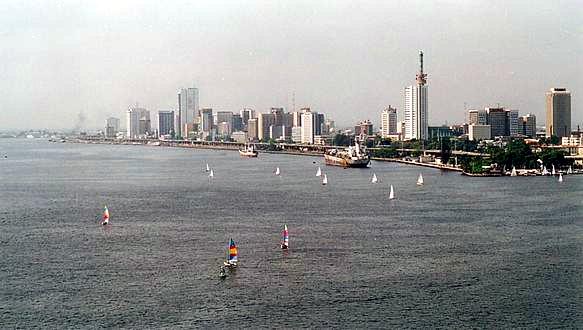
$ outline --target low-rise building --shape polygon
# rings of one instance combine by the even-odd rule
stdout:
[[[482,125],[472,124],[468,126],[468,139],[471,140],[479,140],[490,139],[491,137],[491,129],[490,125]]]

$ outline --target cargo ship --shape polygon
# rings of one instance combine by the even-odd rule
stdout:
[[[327,151],[324,155],[326,164],[330,165],[346,167],[367,167],[370,161],[370,158],[365,148],[361,146],[358,143],[353,146],[343,149],[331,149]]]

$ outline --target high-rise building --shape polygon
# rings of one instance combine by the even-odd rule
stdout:
[[[255,112],[253,109],[249,108],[243,108],[240,112],[241,117],[244,127],[247,127],[248,121],[250,119],[255,118]]]
[[[201,119],[199,131],[206,132],[210,132],[213,126],[213,112],[212,108],[203,108],[205,109],[201,109]]]
[[[315,119],[314,126],[314,135],[322,135],[324,130],[325,120],[325,115],[322,113],[318,113],[314,112],[314,121]]]
[[[373,126],[372,122],[368,120],[366,120],[359,122],[355,127],[355,135],[360,136],[372,136],[373,134]]]
[[[502,108],[486,108],[488,115],[488,123],[491,128],[491,137],[493,138],[499,136],[509,136],[510,132],[509,131],[509,124],[507,111]]]
[[[419,51],[420,63],[420,70],[416,77],[416,85],[412,85],[405,88],[405,107],[404,111],[405,115],[405,139],[428,139],[428,107],[427,82],[427,74],[424,73],[423,68],[423,52]]]
[[[546,94],[546,134],[548,137],[552,136],[556,136],[560,138],[569,136],[571,129],[571,93],[565,88],[551,88]]]
[[[226,122],[232,125],[232,123],[233,113],[229,111],[219,111],[216,113],[217,117],[217,125],[222,122]]]
[[[118,118],[111,117],[106,119],[105,136],[108,137],[115,137],[119,130],[120,123],[120,119]]]
[[[258,126],[258,139],[261,140],[267,140],[272,137],[270,137],[270,126],[275,124],[275,117],[273,113],[266,114],[264,113],[258,113],[257,116],[258,122],[257,120]]]
[[[485,110],[470,110],[468,111],[469,115],[469,124],[483,125],[487,125],[488,123],[488,112]]]
[[[243,130],[244,127],[241,115],[239,114],[235,114],[235,112],[232,116],[232,127],[233,131],[239,131]]]
[[[301,143],[312,144],[314,143],[314,124],[315,120],[314,119],[314,115],[309,108],[303,108],[301,111]]]
[[[171,135],[175,133],[174,128],[174,111],[159,111],[158,114],[158,133],[160,136],[163,135]]]
[[[250,140],[254,140],[253,141],[258,139],[258,118],[252,118],[248,119],[247,127],[248,131],[247,136]]]
[[[397,135],[397,112],[396,108],[392,108],[390,105],[382,111],[381,118],[381,135],[384,139],[390,135]]]
[[[187,137],[188,133],[186,130],[186,123],[194,123],[199,117],[199,93],[198,89],[193,87],[194,88],[184,88],[179,90],[178,95],[178,120],[180,124],[181,130],[180,135],[183,137]]]
[[[532,114],[528,114],[520,117],[521,130],[523,135],[533,138],[536,137],[536,116]]]
[[[143,108],[134,107],[130,107],[127,112],[127,119],[126,123],[127,131],[127,138],[137,138],[144,135],[151,133],[150,124],[150,112]]]
[[[521,130],[519,128],[519,113],[517,109],[506,109],[508,124],[509,129],[508,130],[509,135],[514,137],[520,135],[518,134],[522,134]]]
[[[293,127],[301,127],[301,112],[297,111],[295,111],[291,114],[293,114],[293,121],[292,123]]]
[[[141,136],[146,136],[151,134],[152,133],[151,126],[151,121],[150,112],[144,109],[140,112],[139,117],[139,127],[138,134]]]

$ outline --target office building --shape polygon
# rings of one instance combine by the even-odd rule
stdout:
[[[313,112],[314,120],[314,135],[322,135],[324,130],[325,119],[325,115],[322,113]]]
[[[476,140],[476,141],[480,140],[489,139],[492,137],[491,134],[492,129],[491,129],[490,125],[469,124],[471,125],[468,125],[468,139],[473,141]]]
[[[547,137],[556,136],[560,138],[569,136],[571,129],[571,93],[565,88],[551,88],[546,94],[546,133]]]
[[[519,121],[521,128],[521,132],[524,136],[533,138],[536,137],[536,116],[532,114],[528,114],[520,117],[520,121]]]
[[[314,115],[309,108],[303,108],[301,111],[301,143],[310,144],[314,144],[314,121],[315,123]]]
[[[275,117],[273,113],[266,114],[264,113],[258,113],[257,116],[258,135],[258,139],[264,141],[270,139],[270,126],[274,125],[275,123]]]
[[[227,122],[232,128],[233,113],[229,111],[218,111],[216,114],[216,121],[217,125],[222,122]]]
[[[235,131],[231,133],[231,138],[234,142],[241,143],[246,143],[247,141],[247,133],[243,131]]]
[[[170,135],[174,134],[174,111],[159,111],[158,114],[158,133],[160,136],[165,135]]]
[[[301,143],[302,138],[301,131],[301,126],[293,126],[291,130],[291,138],[294,143]]]
[[[240,131],[244,129],[244,127],[241,115],[239,114],[232,114],[232,127],[233,131]]]
[[[356,136],[372,136],[373,134],[373,126],[372,122],[368,120],[364,120],[364,121],[359,122],[355,127],[354,131]]]
[[[128,138],[134,138],[143,137],[151,132],[150,121],[150,112],[144,108],[134,107],[130,107],[127,112],[126,123],[127,128],[126,133]]]
[[[247,137],[251,140],[253,141],[258,140],[258,119],[256,118],[250,118],[249,120],[248,118],[247,129]]]
[[[488,112],[485,110],[470,110],[468,111],[469,115],[469,124],[483,125],[487,125],[488,123]]]
[[[502,108],[486,108],[488,115],[488,123],[491,128],[491,134],[490,134],[492,138],[499,136],[509,136],[509,127],[507,111]]]
[[[213,112],[212,108],[203,108],[205,109],[201,109],[201,117],[199,131],[206,132],[210,132],[213,126]]]
[[[199,120],[199,92],[197,88],[184,88],[179,90],[178,95],[178,122],[180,123],[179,127],[181,128],[180,135],[183,137],[189,136],[188,135],[186,123],[195,123],[195,117],[198,122]]]
[[[382,111],[381,118],[381,137],[386,138],[392,135],[397,135],[397,112],[396,108],[392,108],[390,105]]]
[[[509,131],[508,132],[510,136],[515,137],[521,134],[522,134],[522,130],[520,129],[519,122],[519,114],[518,110],[514,109],[508,109],[506,110],[509,129]]]
[[[118,118],[110,117],[106,119],[105,136],[111,138],[116,136],[119,130],[120,124],[120,119]]]
[[[247,127],[248,121],[248,120],[257,117],[255,116],[255,112],[253,109],[249,108],[243,108],[240,112],[240,116],[244,127]]]
[[[427,74],[424,73],[423,68],[423,52],[419,51],[420,66],[420,70],[416,77],[416,85],[412,85],[405,88],[405,107],[404,111],[405,117],[405,139],[428,139],[428,107]]]

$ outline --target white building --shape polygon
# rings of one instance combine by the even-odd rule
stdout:
[[[416,77],[417,84],[409,86],[405,88],[405,107],[404,111],[405,117],[405,139],[428,139],[428,100],[426,80],[427,75],[423,71],[423,52],[420,50],[420,70]]]
[[[182,137],[187,137],[188,133],[186,130],[186,124],[193,123],[195,122],[195,117],[198,122],[199,120],[199,92],[197,88],[184,88],[179,90],[178,95],[178,121],[181,132],[180,133]]]
[[[301,131],[301,126],[295,126],[297,127],[292,127],[291,132],[291,137],[293,142],[296,143],[301,143],[302,138]]]
[[[247,141],[247,133],[243,131],[236,131],[231,134],[231,137],[235,142],[240,143],[246,143]]]
[[[127,129],[126,128],[128,138],[137,138],[139,133],[139,127],[140,109],[130,107],[127,111],[126,125]]]
[[[303,109],[301,116],[301,143],[310,144],[314,144],[314,114],[308,109]]]
[[[382,111],[381,118],[381,136],[384,138],[388,137],[391,135],[397,135],[397,110],[389,105],[387,108]]]
[[[118,118],[111,117],[106,119],[106,123],[105,132],[106,137],[115,137],[119,130],[120,123],[120,119]]]
[[[468,125],[468,136],[469,140],[486,140],[491,138],[491,127],[490,125],[486,125],[470,124],[472,125]]]

